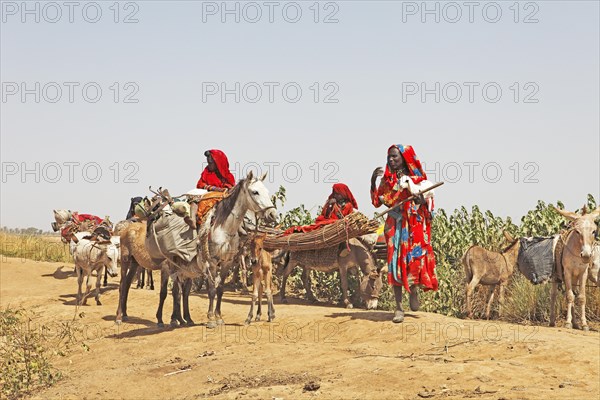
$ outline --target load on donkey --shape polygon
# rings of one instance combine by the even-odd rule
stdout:
[[[347,275],[349,270],[360,268],[363,274],[363,278],[359,287],[359,293],[369,309],[376,308],[379,292],[382,286],[380,274],[375,265],[372,251],[376,238],[377,222],[368,220],[366,216],[357,211],[358,205],[351,192],[344,183],[333,184],[332,192],[328,198],[314,224],[292,227],[283,232],[270,229],[262,244],[265,250],[285,250],[284,254],[278,258],[283,258],[283,274],[280,295],[282,302],[287,302],[285,295],[287,278],[296,266],[303,268],[303,280],[307,295],[310,300],[316,301],[311,289],[310,270],[329,272],[339,271],[342,289],[342,300],[345,306],[349,308],[353,306],[348,298],[348,284]]]
[[[208,193],[200,196],[197,191],[174,198],[166,190],[158,189],[152,202],[145,200],[145,218],[147,222],[147,234],[145,240],[145,246],[151,258],[157,263],[165,263],[176,287],[174,293],[183,293],[183,319],[187,324],[192,323],[189,313],[188,299],[191,288],[191,278],[207,279],[209,296],[208,327],[213,328],[223,323],[220,309],[223,292],[223,282],[229,273],[232,262],[239,249],[239,234],[246,214],[249,210],[269,221],[274,221],[276,215],[267,190],[263,183],[266,174],[258,179],[250,172],[247,177],[241,180],[202,216],[195,221],[198,229],[193,229],[186,220],[199,215],[192,212],[191,204],[196,202],[200,204],[206,198],[214,198]],[[216,309],[214,302],[216,296]]]
[[[479,246],[471,246],[462,258],[467,278],[466,301],[468,316],[473,317],[470,298],[476,286],[480,283],[490,287],[486,310],[486,318],[489,318],[495,285],[500,285],[499,317],[502,311],[504,290],[515,267],[534,285],[543,284],[548,282],[552,283],[551,294],[550,326],[555,326],[556,314],[556,300],[558,287],[564,282],[567,302],[567,315],[565,327],[570,328],[575,325],[584,330],[588,329],[585,314],[585,296],[587,279],[598,285],[600,262],[600,245],[594,242],[597,226],[594,220],[600,215],[600,208],[588,213],[585,205],[581,215],[571,212],[555,208],[555,211],[571,222],[558,234],[546,237],[523,237],[514,239],[505,232],[509,245],[500,253],[488,251]],[[573,324],[572,312],[576,300],[580,305],[580,324]]]

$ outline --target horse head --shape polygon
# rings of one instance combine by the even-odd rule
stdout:
[[[268,222],[276,222],[277,215],[273,204],[269,195],[268,189],[266,187],[263,182],[267,175],[266,171],[260,178],[255,178],[251,170],[243,182],[242,193],[244,193],[245,200],[249,210],[253,212]]]

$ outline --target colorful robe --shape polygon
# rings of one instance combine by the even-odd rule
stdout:
[[[411,285],[418,285],[425,291],[438,289],[438,282],[435,273],[435,258],[431,242],[431,224],[433,205],[433,200],[429,199],[430,203],[421,205],[411,201],[407,202],[399,209],[389,212],[386,221],[384,231],[387,246],[388,282],[393,285],[402,286],[409,291]],[[371,191],[371,198],[374,206],[379,207],[383,204],[390,208],[411,195],[408,188],[404,189],[400,187],[398,176],[387,167],[381,181],[379,187]],[[409,170],[409,177],[416,185],[424,180],[426,176],[416,155],[411,146],[394,145],[389,148],[395,147],[399,149]]]

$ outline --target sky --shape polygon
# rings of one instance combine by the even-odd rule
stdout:
[[[385,165],[387,148],[396,143],[413,145],[431,181],[446,183],[436,190],[436,207],[448,210],[472,205],[518,220],[540,200],[553,203],[560,199],[572,211],[584,205],[588,192],[600,199],[600,10],[598,1],[471,2],[313,1],[204,2],[192,1],[1,2],[0,49],[0,152],[2,168],[0,203],[0,226],[50,229],[53,209],[64,208],[120,220],[125,217],[131,196],[150,195],[149,188],[166,187],[174,195],[193,189],[205,164],[204,150],[221,148],[228,156],[233,174],[239,179],[249,171],[270,172],[265,184],[272,193],[282,184],[289,196],[284,210],[303,204],[314,212],[323,204],[336,181],[346,183],[356,196],[360,210],[370,216],[375,210],[368,195],[372,170]]]

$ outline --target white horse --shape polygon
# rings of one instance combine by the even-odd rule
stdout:
[[[106,268],[108,274],[113,277],[117,275],[117,261],[119,258],[119,250],[116,244],[111,241],[101,242],[97,242],[84,238],[92,233],[88,232],[79,232],[74,235],[78,241],[72,240],[70,243],[70,251],[74,259],[78,280],[77,305],[85,305],[91,289],[90,279],[92,272],[96,271],[96,290],[95,299],[97,305],[101,305],[100,298],[100,289],[103,269]],[[82,297],[82,284],[85,276],[86,280],[86,292]]]
[[[204,219],[204,223],[199,228],[199,243],[198,254],[192,262],[185,266],[181,265],[171,269],[174,279],[180,287],[179,293],[183,293],[184,319],[190,322],[188,299],[191,288],[190,278],[202,277],[207,278],[209,299],[208,320],[207,327],[212,328],[224,323],[221,314],[221,303],[223,292],[223,287],[222,283],[228,275],[235,257],[239,250],[239,231],[244,221],[244,217],[249,210],[253,212],[268,222],[276,221],[276,213],[267,189],[263,182],[266,177],[266,173],[259,178],[255,178],[251,170],[246,177],[238,182],[229,195],[209,211]],[[187,279],[186,285],[181,285]],[[214,301],[216,296],[216,306]]]

